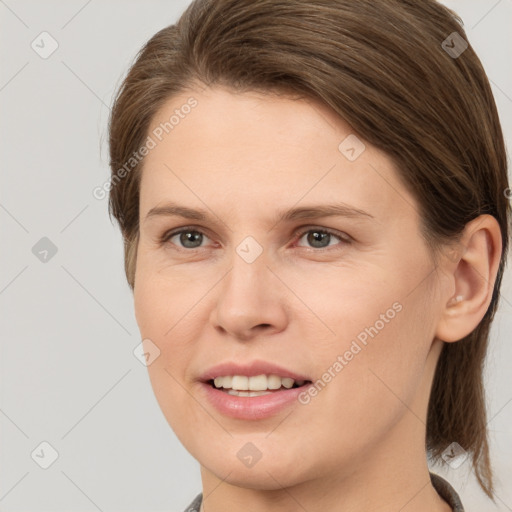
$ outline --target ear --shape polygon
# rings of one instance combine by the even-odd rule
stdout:
[[[458,254],[447,267],[448,271],[449,285],[446,293],[443,297],[444,304],[436,332],[436,337],[447,342],[455,342],[470,334],[478,325],[487,311],[491,301],[502,252],[502,239],[499,224],[493,216],[487,215],[481,215],[467,224],[461,238]]]

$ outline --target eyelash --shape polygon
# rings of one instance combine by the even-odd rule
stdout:
[[[327,228],[309,227],[306,229],[301,230],[293,236],[299,241],[306,233],[315,232],[332,235],[339,239],[345,244],[350,244],[353,240],[349,235]],[[195,232],[208,237],[203,231],[192,226],[188,227],[186,226],[170,232],[166,232],[160,237],[159,241],[160,245],[164,245],[168,243],[171,238],[184,232]],[[322,251],[330,250],[330,246],[323,248],[306,247],[300,246],[303,248],[309,249],[317,252]],[[202,247],[194,248],[185,248],[177,246],[174,244],[179,250],[189,252],[200,249],[204,249]]]

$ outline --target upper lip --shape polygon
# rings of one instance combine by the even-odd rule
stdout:
[[[271,375],[277,375],[284,378],[286,377],[294,379],[296,381],[305,380],[309,380],[308,377],[280,366],[273,363],[259,360],[244,363],[224,362],[211,367],[199,376],[200,381],[206,382],[220,376],[230,376],[239,375],[244,376]]]

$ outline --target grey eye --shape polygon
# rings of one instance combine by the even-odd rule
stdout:
[[[300,239],[306,237],[307,242],[311,247],[316,248],[324,248],[330,245],[336,245],[329,243],[333,237],[341,241],[343,240],[339,236],[324,230],[315,229],[311,229],[301,235]]]
[[[185,248],[195,249],[201,246],[201,242],[203,241],[204,235],[198,231],[192,230],[184,230],[175,234],[170,238],[171,242],[174,237],[179,237],[179,241],[181,245]]]

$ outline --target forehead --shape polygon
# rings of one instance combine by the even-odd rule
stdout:
[[[155,142],[155,146],[144,159],[141,184],[141,213],[168,199],[183,199],[199,208],[202,199],[235,206],[238,211],[295,203],[302,200],[306,202],[327,202],[342,201],[357,208],[372,208],[376,214],[403,210],[409,216],[413,200],[399,181],[392,161],[382,152],[356,136],[350,126],[325,104],[312,99],[301,99],[258,93],[234,93],[221,88],[183,92],[168,100],[155,116],[148,132]],[[355,147],[355,153],[346,153],[350,146]]]

